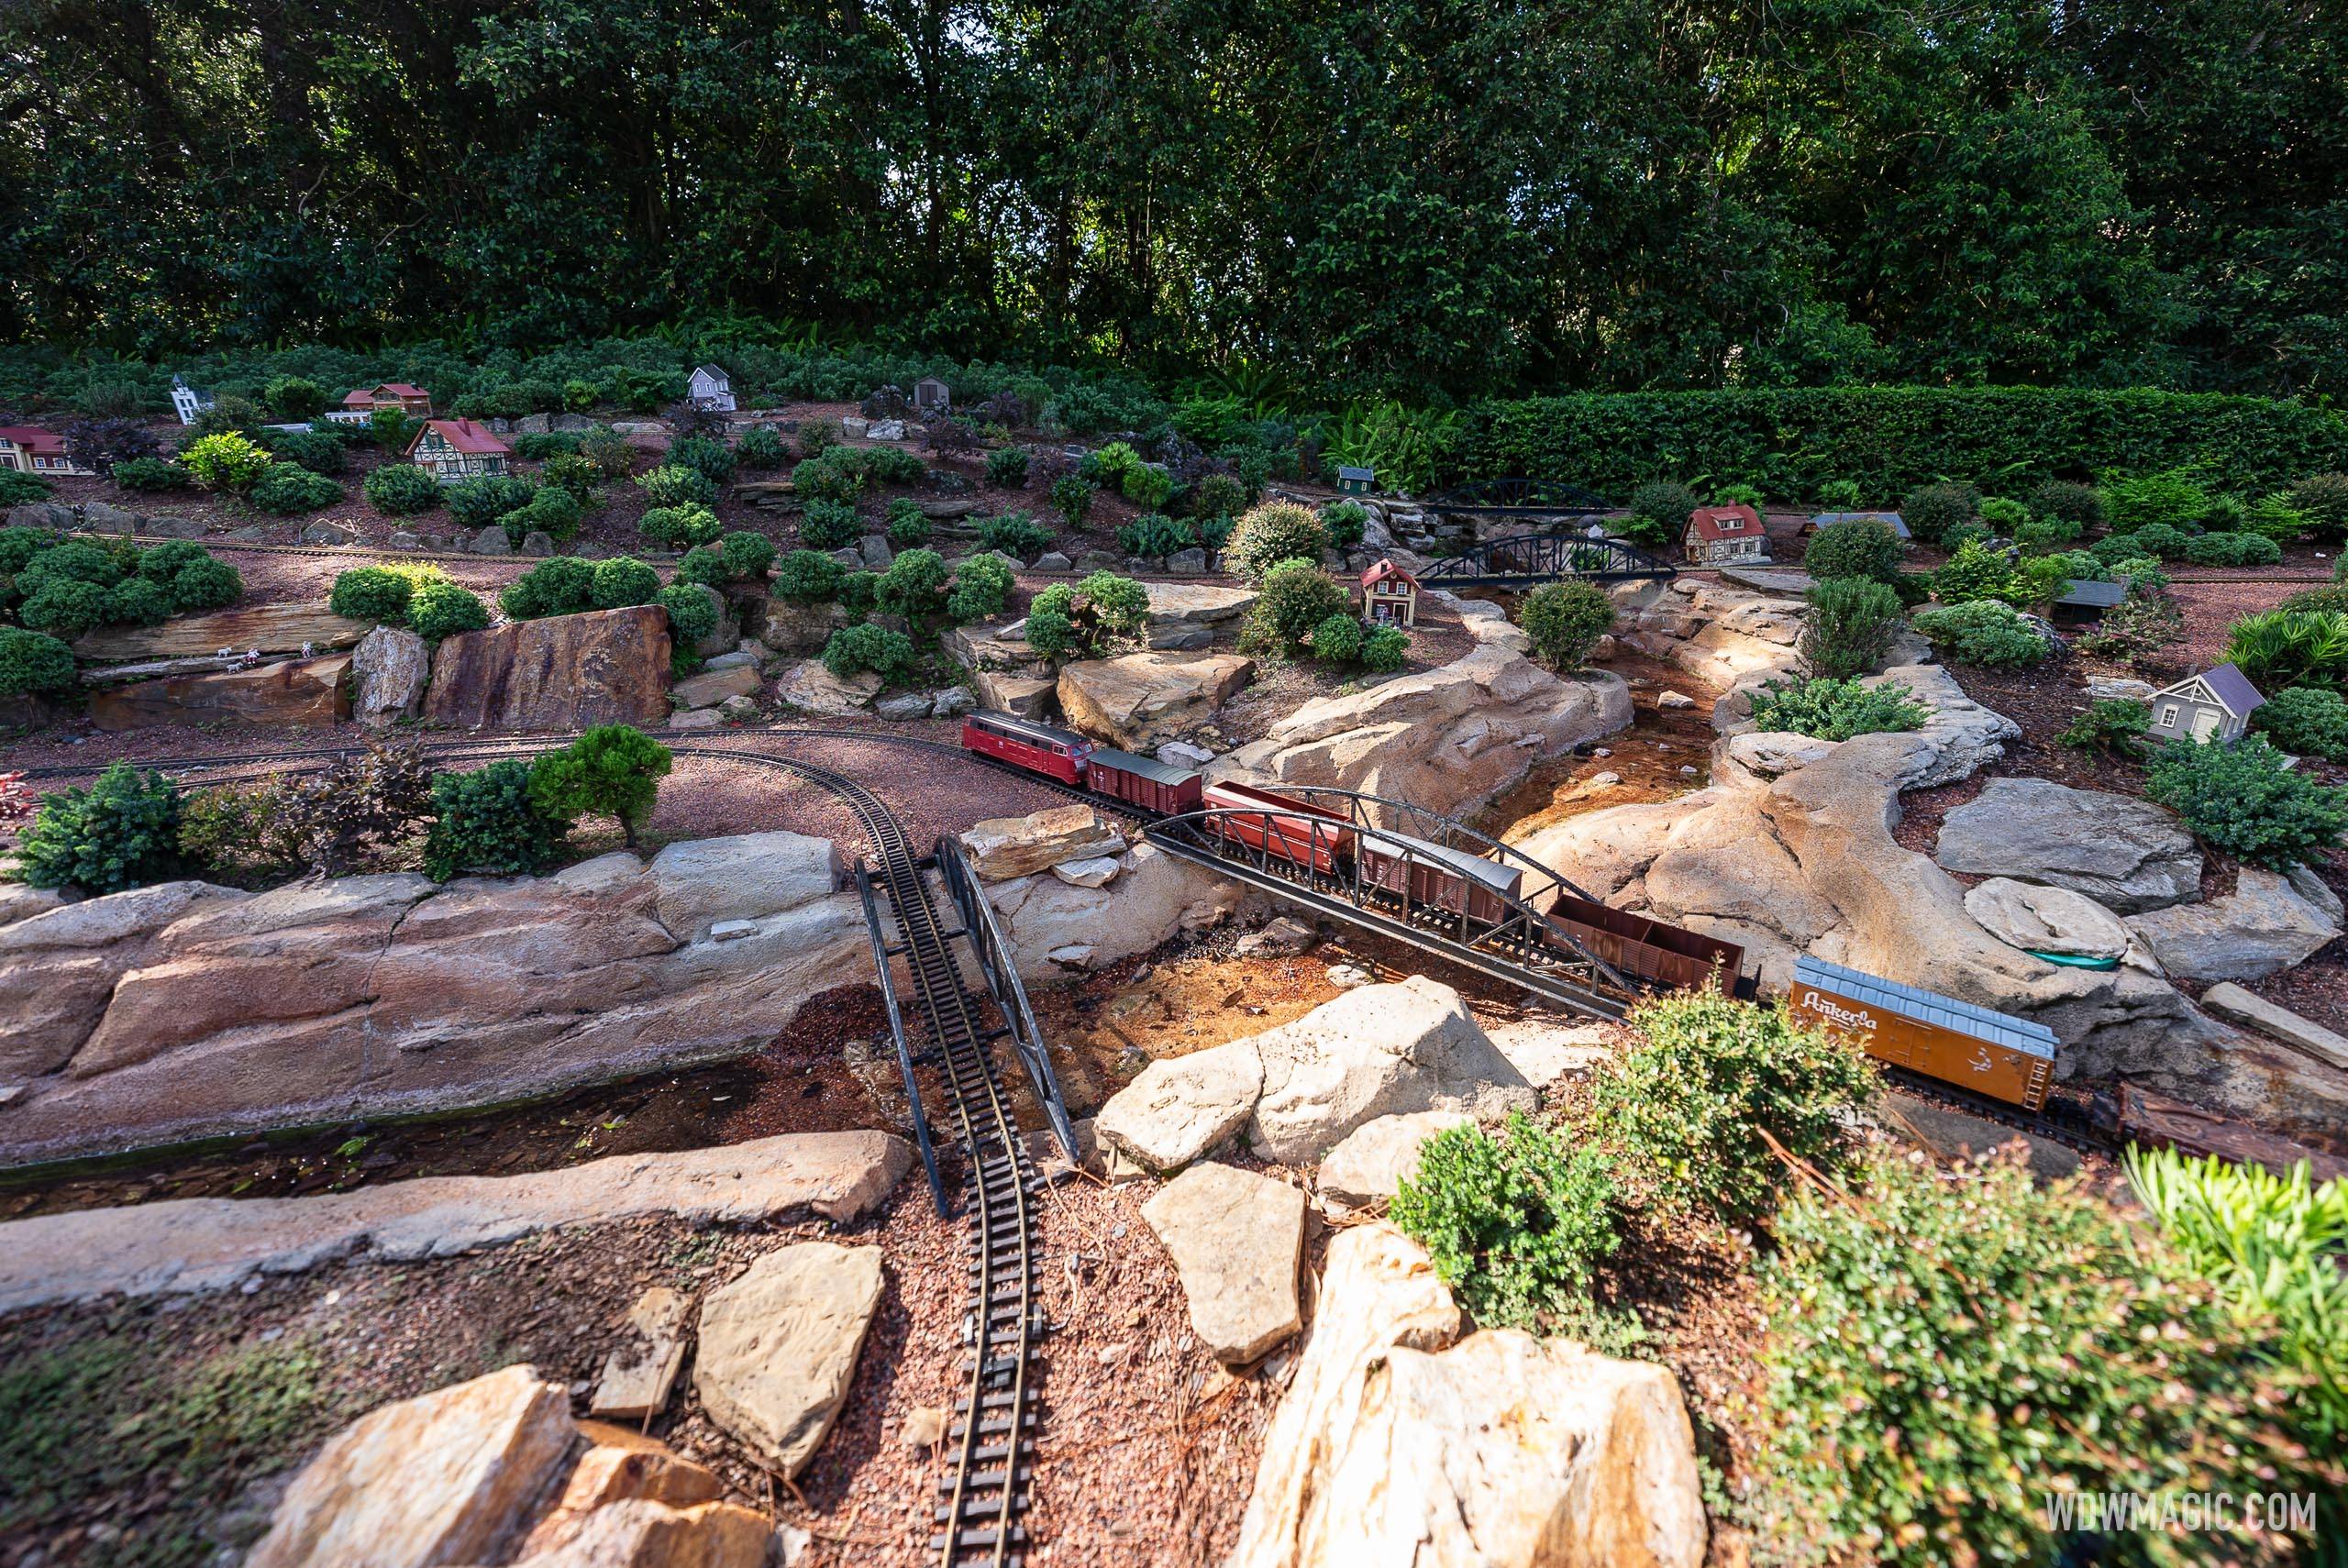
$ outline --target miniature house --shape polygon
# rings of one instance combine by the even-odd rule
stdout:
[[[1902,543],[1911,541],[1911,536],[1901,513],[1896,511],[1860,512],[1822,513],[1811,517],[1804,525],[1804,533],[1810,533],[1840,523],[1858,521],[1882,522]]]
[[[1350,495],[1365,495],[1370,493],[1374,486],[1374,471],[1367,467],[1341,466],[1336,470],[1337,487],[1340,493]]]
[[[1414,626],[1419,583],[1411,573],[1390,559],[1382,558],[1362,574],[1361,582],[1364,618],[1375,624]]]
[[[395,408],[414,417],[428,419],[432,412],[430,396],[424,389],[406,383],[384,383],[373,386],[352,389],[342,401],[341,413],[364,419],[382,408]]]
[[[688,399],[700,410],[717,413],[733,413],[737,406],[727,372],[714,364],[702,364],[691,372],[688,381]]]
[[[1767,537],[1759,514],[1751,505],[1739,504],[1695,509],[1683,534],[1683,556],[1692,565],[1718,565],[1765,561],[1768,558]]]
[[[61,438],[44,428],[30,426],[0,427],[0,466],[22,472],[49,476],[88,475],[94,470],[74,465]]]
[[[175,414],[183,425],[193,425],[203,411],[215,405],[213,396],[187,383],[181,376],[174,375],[172,383],[171,398]]]
[[[512,451],[485,426],[471,419],[428,420],[416,433],[406,452],[411,462],[446,482],[489,475],[506,474]]]
[[[2197,742],[2232,741],[2244,733],[2250,714],[2265,701],[2237,668],[2229,662],[2155,691],[2149,701],[2151,738],[2165,740],[2187,736]]]
[[[913,391],[914,411],[919,414],[941,414],[948,410],[951,404],[950,390],[945,381],[936,377],[925,377],[915,381]]]
[[[2103,614],[2124,601],[2128,588],[2128,582],[2079,580],[2066,580],[2061,592],[2051,602],[2048,619],[2058,627],[2078,627],[2099,622]]]

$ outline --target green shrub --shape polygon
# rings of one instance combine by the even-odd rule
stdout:
[[[705,436],[687,436],[673,442],[665,458],[664,466],[681,467],[699,472],[715,488],[732,480],[737,460],[737,454],[718,440]]]
[[[829,556],[815,550],[799,549],[783,554],[776,567],[772,585],[776,596],[794,602],[812,603],[832,600],[839,591],[846,569]]]
[[[409,603],[416,584],[414,573],[384,567],[367,566],[346,569],[337,576],[330,592],[328,609],[336,615],[397,626],[405,624]]]
[[[54,580],[68,580],[109,587],[134,569],[138,553],[128,545],[111,545],[86,538],[70,539],[41,549],[17,575],[17,587],[28,592]]]
[[[679,582],[659,589],[655,599],[667,612],[673,645],[689,647],[715,633],[720,622],[720,607],[711,600],[711,591],[699,584]]]
[[[0,696],[10,697],[70,690],[75,683],[75,664],[69,646],[53,635],[0,624]]]
[[[403,516],[423,512],[441,503],[444,490],[437,479],[425,469],[407,463],[387,463],[369,472],[360,488],[367,502],[379,513],[389,516]]]
[[[2348,791],[2324,785],[2288,766],[2288,759],[2262,734],[2251,734],[2234,742],[2200,744],[2182,739],[2161,745],[2147,767],[2145,795],[2178,812],[2187,828],[2209,845],[2249,863],[2276,869],[2310,861],[2339,844],[2348,825]]]
[[[904,634],[868,623],[843,628],[831,635],[821,657],[827,670],[840,679],[869,671],[881,675],[885,683],[895,681],[913,668],[916,656],[911,639]]]
[[[2348,611],[2348,582],[2336,581],[2331,584],[2301,591],[2288,596],[2277,605],[2277,609],[2288,612],[2328,611]]]
[[[1766,499],[1764,491],[1758,486],[1743,482],[1733,482],[1714,486],[1712,504],[1716,506],[1745,505],[1758,510],[1764,506]]]
[[[839,421],[827,417],[820,417],[803,422],[798,434],[799,451],[806,458],[816,458],[844,440],[844,432]]]
[[[1027,482],[1031,460],[1029,451],[1022,446],[1007,446],[990,452],[985,461],[985,476],[988,482],[999,489],[1023,490]]]
[[[1276,565],[1299,558],[1317,563],[1330,542],[1326,525],[1312,510],[1294,502],[1268,501],[1254,506],[1237,519],[1224,552],[1230,568],[1244,580],[1258,584]]]
[[[1415,1169],[1401,1181],[1389,1213],[1395,1224],[1426,1247],[1438,1274],[1479,1325],[1538,1331],[1587,1300],[1595,1264],[1620,1246],[1614,1185],[1603,1154],[1586,1144],[1569,1151],[1556,1134],[1522,1112],[1515,1112],[1497,1137],[1470,1123],[1445,1129],[1421,1145]]]
[[[285,376],[273,379],[263,390],[262,402],[270,411],[284,421],[306,421],[316,418],[327,407],[327,393],[317,382],[302,377]]]
[[[907,486],[919,484],[928,477],[928,469],[921,458],[914,452],[901,447],[882,446],[863,451],[859,456],[875,480],[884,485]]]
[[[2019,605],[2030,602],[2028,588],[2002,550],[1969,539],[1957,547],[1948,562],[1933,573],[1933,595],[1944,604],[1953,605],[1994,599]]]
[[[549,484],[537,489],[526,505],[504,514],[500,520],[513,547],[518,549],[532,533],[542,533],[555,545],[566,543],[578,534],[582,515],[581,503],[568,491]]]
[[[159,772],[142,772],[117,759],[90,785],[45,795],[19,846],[16,878],[36,888],[72,888],[99,896],[172,879],[183,872],[178,840],[183,802],[177,784]]]
[[[1141,583],[1106,572],[1095,572],[1076,585],[1054,584],[1035,597],[1026,621],[1026,641],[1040,654],[1051,658],[1071,651],[1084,657],[1100,657],[1142,637],[1147,624],[1147,592]]]
[[[1119,487],[1126,499],[1137,505],[1153,510],[1164,506],[1175,490],[1175,481],[1167,469],[1142,463],[1126,471]]]
[[[40,476],[18,471],[12,469],[0,469],[0,507],[8,507],[43,501],[51,496],[53,488],[48,480]]]
[[[1129,444],[1120,441],[1109,443],[1085,456],[1078,469],[1081,475],[1104,489],[1121,490],[1127,476],[1145,465],[1137,451]]]
[[[656,806],[660,779],[671,773],[673,754],[631,725],[611,724],[591,728],[568,745],[537,757],[529,768],[528,794],[539,815],[549,822],[573,822],[582,816],[608,816],[620,823],[627,847],[635,848],[641,826]]]
[[[2243,617],[2232,625],[2224,657],[2264,690],[2289,685],[2335,687],[2348,675],[2348,613],[2333,611],[2293,611],[2277,609]]]
[[[454,522],[471,531],[501,524],[506,514],[529,505],[537,488],[528,480],[511,475],[482,475],[446,487],[441,499]]]
[[[1368,514],[1367,510],[1359,502],[1342,500],[1323,505],[1320,514],[1332,545],[1340,549],[1348,549],[1361,543],[1365,536]]]
[[[579,455],[595,467],[604,478],[614,480],[626,478],[633,472],[639,455],[638,450],[630,440],[605,425],[583,433],[580,438]]]
[[[1049,490],[1048,496],[1052,507],[1060,513],[1068,527],[1072,531],[1080,529],[1090,513],[1096,489],[1087,479],[1076,474],[1065,474],[1054,481]]]
[[[1384,625],[1371,630],[1363,641],[1359,657],[1366,668],[1375,673],[1389,673],[1401,669],[1408,662],[1410,641],[1408,631],[1399,626]]]
[[[1949,1170],[1920,1154],[1877,1159],[1855,1195],[1805,1194],[1778,1218],[1777,1254],[1762,1269],[1764,1374],[1761,1473],[1782,1520],[1767,1534],[1807,1542],[1820,1561],[1864,1561],[1898,1568],[2058,1562],[2081,1541],[2054,1529],[2049,1496],[2132,1492],[2144,1496],[2312,1490],[2307,1461],[2292,1457],[2273,1416],[2290,1396],[2246,1374],[2250,1346],[2216,1297],[2167,1248],[2148,1242],[2076,1177],[2040,1191],[2017,1159]],[[2192,1538],[2147,1533],[2099,1541],[2107,1561],[2179,1562],[2202,1556]]]
[[[2101,494],[2091,485],[2050,479],[2037,485],[2028,497],[2029,510],[2036,516],[2058,519],[2073,525],[2075,538],[2105,525]]]
[[[714,587],[762,579],[774,560],[777,552],[771,540],[758,533],[739,530],[725,534],[716,547],[700,546],[688,552],[679,564],[678,576],[681,580],[704,583]]]
[[[408,605],[408,628],[432,645],[450,635],[485,628],[489,623],[488,610],[478,594],[458,584],[437,578],[418,582]]]
[[[901,549],[926,545],[931,536],[932,528],[919,503],[906,497],[891,499],[885,510],[885,533],[892,546]]]
[[[1944,544],[1955,530],[1977,521],[1980,496],[1976,489],[1967,484],[1936,483],[1922,486],[1906,496],[1899,511],[1913,537],[1927,544]]]
[[[620,557],[596,562],[593,569],[591,597],[593,608],[612,609],[651,603],[661,587],[657,570],[634,558]]]
[[[1362,623],[1348,611],[1330,614],[1312,630],[1311,640],[1312,656],[1317,659],[1333,664],[1349,664],[1360,659],[1364,638]]]
[[[1911,619],[1914,629],[1929,640],[1943,658],[1954,663],[1997,668],[2019,668],[2035,665],[2046,657],[2050,650],[2043,637],[2010,605],[1995,601],[1980,601],[1960,605],[1920,611]]]
[[[2302,479],[2290,485],[2286,492],[2290,506],[2309,520],[2312,529],[2325,538],[2336,539],[2348,535],[2348,473],[2329,472]]]
[[[2025,554],[2041,556],[2061,550],[2079,537],[2077,525],[2054,518],[2032,518],[2020,525],[2010,533],[2014,542]]]
[[[1049,530],[1038,524],[1025,512],[1013,512],[979,520],[977,526],[979,539],[987,549],[997,551],[1024,562],[1032,561],[1050,549],[1053,539]]]
[[[371,412],[367,427],[369,438],[384,453],[404,453],[422,423],[413,419],[402,409],[394,407],[379,407]]]
[[[809,507],[821,501],[852,505],[867,488],[867,471],[862,464],[853,460],[853,454],[847,448],[834,448],[826,457],[803,460],[792,470],[794,493]]]
[[[1543,584],[1525,596],[1521,610],[1521,623],[1539,657],[1554,669],[1578,669],[1600,638],[1611,631],[1617,618],[1612,600],[1602,589],[1585,581],[1572,580]]]
[[[2031,519],[2029,508],[2021,502],[2004,498],[1987,498],[1980,502],[1979,512],[1982,522],[1997,535],[2010,538]],[[2065,537],[2077,537],[2075,532]]]
[[[518,432],[507,439],[516,458],[543,463],[557,457],[576,456],[580,450],[581,437],[574,432]]]
[[[25,627],[48,632],[68,642],[108,623],[111,610],[110,583],[105,585],[61,576],[40,580],[17,608],[17,618]]]
[[[2124,760],[2140,761],[2149,751],[2144,739],[2149,724],[2149,710],[2143,701],[2127,699],[2104,699],[2096,701],[2056,737],[2060,745],[2078,749],[2097,751]]]
[[[508,619],[519,621],[581,613],[593,607],[594,564],[576,557],[557,557],[535,564],[501,592],[500,604]]]
[[[347,466],[346,448],[340,436],[324,430],[267,431],[261,442],[281,461],[292,463],[320,476],[342,473]]]
[[[291,462],[271,462],[249,489],[249,501],[260,511],[282,516],[315,511],[339,502],[342,489],[334,481]]]
[[[699,469],[674,463],[664,463],[647,471],[635,480],[653,508],[709,507],[718,499],[718,485]]]
[[[1133,556],[1161,559],[1192,545],[1196,541],[1190,526],[1160,513],[1146,513],[1136,518],[1120,529],[1117,536],[1121,547]]]
[[[1248,611],[1241,639],[1242,647],[1291,652],[1301,647],[1327,619],[1346,613],[1349,602],[1346,589],[1311,560],[1298,559],[1278,563],[1262,578],[1259,596]]]
[[[740,468],[761,471],[779,469],[790,458],[781,434],[771,426],[760,425],[747,429],[737,442],[734,456]]]
[[[2145,586],[2154,579],[2146,579],[2132,584],[2123,602],[2104,613],[2095,627],[2079,637],[2080,650],[2093,655],[2132,660],[2179,641],[2184,634],[2183,612],[2172,596]]]
[[[583,509],[594,500],[603,480],[603,471],[591,459],[580,455],[558,455],[546,460],[539,471],[544,490],[559,491],[568,495]]]
[[[2193,536],[2165,524],[2150,524],[2125,536],[2131,542],[2134,552],[2164,560],[2181,558],[2186,553]]]
[[[1903,546],[1887,524],[1873,519],[1853,519],[1822,527],[1811,539],[1802,559],[1802,568],[1815,580],[1868,579],[1888,583],[1899,573]]]
[[[173,614],[197,613],[225,608],[235,603],[242,595],[241,577],[232,567],[187,541],[173,541],[145,552],[138,565],[140,574],[161,586],[169,595]]]
[[[558,858],[570,822],[549,814],[532,798],[532,763],[510,757],[470,773],[441,772],[431,780],[435,818],[427,834],[423,856],[424,870],[434,881],[446,881],[459,875],[535,875],[548,870]]]
[[[2274,540],[2257,533],[2208,533],[2187,540],[2184,551],[2186,559],[2197,565],[2221,567],[2243,567],[2274,565],[2282,559],[2281,547]]]
[[[853,506],[844,502],[820,499],[808,502],[803,512],[799,531],[802,541],[810,547],[827,550],[843,547],[860,537],[863,526]]]
[[[947,614],[957,625],[981,622],[1002,612],[1015,582],[1011,568],[1001,558],[990,554],[969,558],[956,566],[953,587],[947,602]]]
[[[1234,519],[1227,514],[1217,513],[1210,515],[1194,516],[1191,521],[1201,545],[1210,552],[1218,552],[1224,548],[1235,527]]]
[[[1235,476],[1226,473],[1211,473],[1201,477],[1189,498],[1190,510],[1195,518],[1235,517],[1246,508],[1249,497],[1247,489]]]
[[[1912,689],[1895,681],[1868,688],[1855,679],[1813,678],[1800,683],[1774,679],[1751,693],[1754,720],[1762,730],[1792,732],[1815,738],[1837,742],[1869,734],[1920,730],[1929,716],[1929,710],[1912,700]]]
[[[860,616],[869,613],[874,608],[880,574],[872,571],[846,569],[839,581],[837,595],[838,602],[852,614]]]
[[[2263,497],[2248,506],[2241,528],[2274,540],[2279,544],[2297,541],[2316,530],[2314,519],[2293,504],[2287,494],[2277,491]]]
[[[170,597],[163,587],[150,580],[135,576],[126,579],[107,591],[105,622],[112,624],[155,625],[169,618],[172,612]]]
[[[115,463],[111,472],[113,482],[126,490],[151,493],[186,489],[193,481],[193,475],[180,464],[153,458],[139,458]]]
[[[23,571],[39,554],[61,543],[61,536],[50,530],[20,525],[0,528],[0,577],[12,577]]]
[[[271,465],[268,452],[244,435],[233,431],[197,437],[179,453],[179,461],[205,488],[241,492],[255,483]]]
[[[926,549],[911,549],[897,554],[876,585],[876,602],[883,612],[900,614],[915,623],[937,612],[944,604],[948,571],[939,553]]]
[[[724,526],[714,513],[703,505],[687,503],[650,508],[639,517],[638,533],[648,540],[671,547],[705,544],[717,540]]]
[[[2103,512],[2113,532],[2137,532],[2156,524],[2187,533],[2198,525],[2211,499],[2190,469],[2176,469],[2131,476],[2107,475],[2100,487]]]
[[[2334,690],[2292,686],[2271,695],[2252,715],[2252,725],[2287,752],[2304,756],[2318,756],[2335,761],[2348,760],[2348,701]]]

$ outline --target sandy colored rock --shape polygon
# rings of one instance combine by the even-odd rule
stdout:
[[[575,1435],[563,1386],[541,1380],[531,1366],[514,1365],[485,1376],[375,1410],[332,1439],[290,1485],[265,1535],[246,1560],[247,1568],[406,1568],[493,1562],[514,1532],[524,1510],[557,1472]]]
[[[705,1413],[785,1479],[795,1477],[821,1445],[846,1398],[863,1342],[880,1300],[884,1278],[879,1247],[847,1247],[825,1241],[794,1244],[759,1256],[741,1275],[708,1293],[701,1309],[694,1386]]]
[[[245,668],[165,678],[97,691],[91,696],[88,712],[91,723],[102,731],[118,732],[159,724],[195,725],[231,721],[294,728],[329,727],[350,716],[346,683],[352,661],[347,653],[260,664]]]
[[[713,1501],[678,1509],[659,1502],[630,1500],[610,1505],[587,1517],[570,1541],[547,1552],[516,1560],[515,1568],[767,1568],[777,1528],[769,1517],[732,1503]]]
[[[1083,889],[1100,889],[1112,881],[1123,867],[1119,856],[1104,856],[1057,863],[1049,868],[1054,878],[1071,886]]]
[[[187,1198],[0,1222],[0,1312],[55,1302],[223,1290],[260,1275],[295,1273],[349,1256],[395,1262],[449,1256],[558,1228],[654,1214],[673,1216],[693,1225],[747,1223],[806,1212],[843,1223],[862,1218],[883,1200],[910,1168],[911,1146],[890,1133],[867,1132],[783,1134],[716,1148],[608,1157],[558,1170],[512,1176],[425,1177],[303,1198]]]
[[[1073,662],[1060,671],[1056,695],[1068,723],[1080,732],[1121,747],[1144,751],[1208,720],[1216,707],[1253,679],[1254,661],[1239,655],[1144,651],[1107,659]]]
[[[1144,584],[1148,599],[1148,622],[1153,628],[1170,626],[1226,626],[1235,624],[1260,596],[1257,590],[1203,583],[1153,581]]]
[[[1024,817],[984,819],[961,834],[961,843],[976,874],[984,881],[1001,881],[1038,873],[1060,864],[1123,856],[1127,844],[1121,831],[1110,819],[1089,805],[1079,803],[1045,810]]]
[[[520,1562],[570,1544],[595,1511],[617,1503],[646,1500],[681,1509],[718,1498],[724,1488],[714,1472],[681,1456],[660,1441],[621,1427],[593,1420],[578,1423],[578,1432],[590,1444],[572,1467],[551,1507],[538,1518],[515,1555]]]
[[[426,719],[444,725],[569,731],[614,722],[653,726],[667,719],[670,646],[665,610],[655,604],[510,623],[448,637],[437,647],[423,708]]]
[[[758,918],[798,908],[832,894],[842,886],[847,871],[840,851],[831,840],[781,830],[672,843],[662,847],[650,861],[648,874],[654,887],[656,919],[680,942],[705,939],[714,922]]]
[[[778,679],[776,696],[781,701],[806,712],[833,716],[842,716],[865,711],[885,684],[879,674],[868,671],[847,677],[835,676],[819,659],[810,658],[791,666]]]
[[[1604,1026],[1589,1023],[1570,1023],[1545,1018],[1534,1017],[1489,1026],[1486,1032],[1495,1046],[1535,1089],[1545,1089],[1563,1078],[1586,1077],[1615,1055]]]
[[[690,1301],[677,1291],[664,1286],[648,1287],[630,1309],[626,1324],[627,1334],[607,1357],[591,1404],[591,1414],[612,1420],[641,1420],[656,1415],[664,1408],[682,1364],[686,1345],[681,1331],[690,1313]]]
[[[47,907],[0,926],[0,1085],[16,1085],[64,1067],[101,1021],[118,979],[144,961],[155,936],[192,910],[249,898],[239,890],[193,880],[164,883],[71,903],[52,895]],[[8,1121],[0,1117],[0,1140],[5,1140]]]
[[[2131,933],[2119,918],[2085,895],[2062,888],[1993,878],[1966,890],[1964,900],[1966,911],[1999,940],[2031,953],[2053,953],[2095,959],[2119,959],[2128,949]]]
[[[674,701],[689,710],[714,707],[734,696],[755,697],[764,685],[762,677],[755,665],[744,665],[710,670],[675,682],[670,693]]]
[[[155,626],[111,626],[90,632],[72,643],[77,657],[91,660],[125,660],[208,656],[225,649],[288,654],[349,647],[360,642],[374,626],[370,622],[338,616],[319,603],[282,602],[235,608],[199,615],[177,616]]]
[[[1338,1143],[1322,1161],[1316,1178],[1316,1191],[1332,1215],[1342,1216],[1384,1204],[1394,1197],[1401,1181],[1415,1173],[1423,1143],[1442,1132],[1474,1122],[1473,1118],[1459,1110],[1437,1110],[1379,1117],[1362,1124]]]
[[[1102,1105],[1093,1120],[1097,1137],[1152,1171],[1174,1171],[1215,1150],[1239,1132],[1251,1117],[1263,1083],[1262,1060],[1251,1043],[1241,1041],[1151,1063]]]
[[[2253,1029],[2333,1068],[2348,1073],[2348,1039],[2231,982],[2219,982],[2203,993],[2200,1004],[2213,1015]]]
[[[418,712],[429,676],[430,655],[422,636],[402,628],[378,625],[368,632],[353,651],[351,717],[370,728],[381,728]]]
[[[981,708],[1031,719],[1045,718],[1052,713],[1057,695],[1057,681],[1049,678],[973,668],[970,680]]]
[[[2342,933],[2331,916],[2302,897],[2284,876],[2247,866],[2239,871],[2235,891],[2221,899],[2169,907],[2130,917],[2127,927],[2143,940],[2166,973],[2187,980],[2255,980],[2298,964]]]
[[[1304,1201],[1302,1192],[1280,1180],[1210,1162],[1185,1170],[1143,1206],[1143,1216],[1176,1262],[1194,1331],[1215,1357],[1234,1366],[1254,1362],[1297,1331],[1301,1323],[1296,1278],[1303,1238]]]

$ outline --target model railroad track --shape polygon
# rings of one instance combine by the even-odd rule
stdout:
[[[1973,1093],[1945,1081],[1879,1060],[1874,1063],[1884,1080],[1907,1094],[1949,1110],[1989,1121],[2079,1152],[2118,1156],[2133,1142],[2143,1142],[2096,1120],[2086,1101],[2060,1088],[2050,1091],[2041,1110],[2032,1111],[2009,1102]]]

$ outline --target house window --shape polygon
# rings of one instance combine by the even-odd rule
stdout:
[[[2166,703],[2161,707],[2157,724],[2164,729],[2175,729],[2178,715],[2178,706],[2174,703]]]

